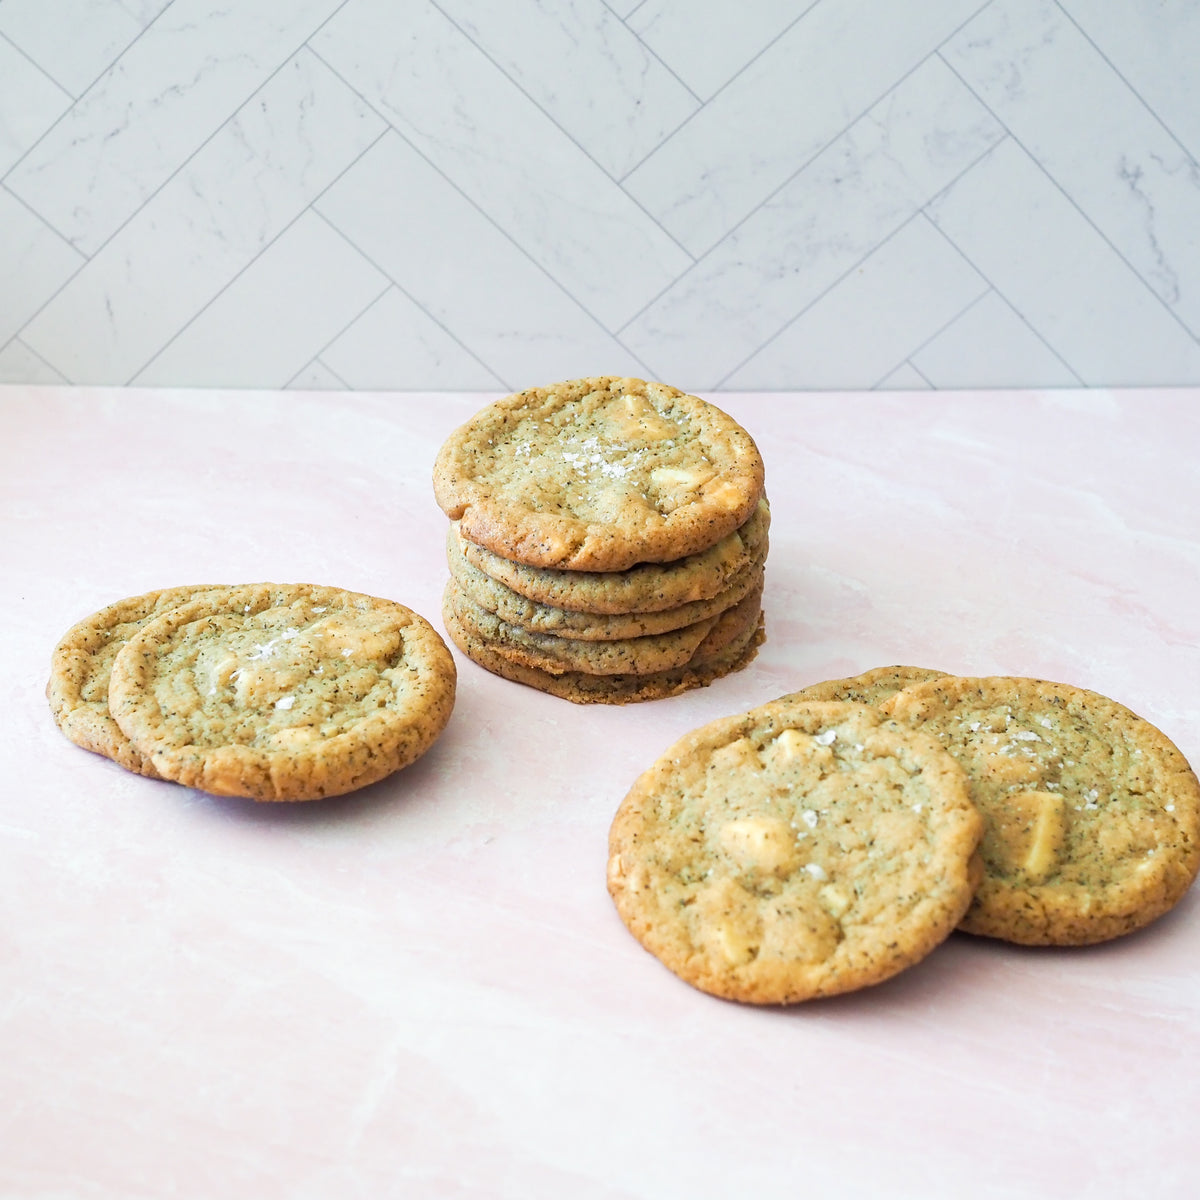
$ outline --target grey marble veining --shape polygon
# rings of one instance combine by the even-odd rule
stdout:
[[[1200,383],[1200,5],[1131,0],[936,0],[904,7],[887,0],[509,0],[53,0],[0,0],[0,382],[499,391],[597,372],[648,375],[695,390],[1094,386]]]

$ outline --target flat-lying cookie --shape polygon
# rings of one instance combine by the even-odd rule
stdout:
[[[755,588],[761,589],[764,568],[751,566],[734,578],[729,587],[712,598],[693,601],[673,608],[643,613],[593,614],[542,604],[520,595],[473,566],[459,550],[454,539],[450,538],[447,545],[447,555],[451,576],[464,596],[505,623],[533,632],[588,641],[613,641],[672,632],[719,614],[737,603]]]
[[[156,779],[159,773],[133,746],[110,715],[107,698],[112,664],[125,642],[156,616],[213,589],[210,585],[163,589],[119,600],[77,623],[62,638],[52,653],[51,670],[46,692],[55,721],[68,739],[85,749],[106,756],[127,770]]]
[[[766,1004],[790,1003],[876,984],[920,960],[954,930],[972,898],[971,862],[984,825],[968,798],[964,772],[933,738],[885,719],[876,708],[852,703],[777,701],[737,716],[713,722],[678,741],[635,784],[616,814],[610,834],[608,886],[622,920],[639,941],[677,975],[700,989],[729,999]]]
[[[427,621],[400,604],[352,592],[316,586],[259,584],[221,589],[161,614],[128,640],[113,662],[109,691],[111,714],[135,748],[164,778],[219,795],[247,796],[259,800],[308,800],[344,793],[377,781],[415,760],[429,748],[447,723],[455,700],[455,663],[441,638]]]
[[[1144,926],[1173,907],[1188,889],[1200,868],[1200,783],[1179,750],[1154,726],[1111,699],[1081,688],[1036,679],[943,677],[902,690],[883,703],[882,710],[902,723],[933,733],[966,770],[973,800],[988,820],[982,851],[987,873],[961,926],[969,932],[1029,945],[1084,945],[1107,940]]]
[[[460,533],[457,522],[451,522],[449,535],[457,551],[484,574],[534,602],[578,612],[607,615],[661,611],[716,597],[751,567],[762,567],[768,551],[770,509],[764,497],[746,523],[705,550],[672,561],[639,564],[619,572],[570,571],[533,567],[512,561],[467,540]]]
[[[764,490],[764,463],[750,435],[721,409],[666,385],[627,378],[596,377],[524,391],[487,406],[452,434],[439,451],[434,470],[434,493],[442,510],[456,522],[463,537],[512,561],[538,567],[590,571],[622,571],[639,563],[670,561],[707,549],[749,520]]]
[[[945,673],[934,669],[901,665],[894,665],[876,668],[852,677],[823,681],[798,690],[782,699],[834,700],[849,701],[878,705],[902,689],[921,682],[943,677]]]
[[[447,631],[459,649],[478,665],[499,676],[579,704],[623,704],[671,697],[708,684],[749,664],[765,638],[763,618],[757,599],[750,605],[737,606],[720,617],[690,659],[683,666],[647,673],[594,674],[576,670],[550,671],[511,660],[497,651],[494,644],[460,622],[448,596],[442,614]]]

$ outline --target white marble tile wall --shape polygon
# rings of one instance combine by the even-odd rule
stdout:
[[[545,0],[0,0],[0,382],[502,391],[590,373],[634,373],[698,391],[1200,384],[1200,0]]]

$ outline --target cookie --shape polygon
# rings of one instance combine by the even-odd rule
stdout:
[[[730,614],[723,615],[687,665],[669,670],[640,674],[594,675],[576,671],[551,672],[511,662],[496,653],[488,642],[472,635],[457,622],[452,610],[443,612],[447,631],[460,650],[480,666],[496,675],[578,704],[603,704],[618,705],[666,698],[709,685],[717,679],[742,669],[752,661],[766,636],[761,610],[749,624]]]
[[[451,575],[464,597],[506,623],[533,632],[590,641],[612,641],[671,632],[717,615],[731,607],[763,582],[763,567],[749,567],[733,580],[728,588],[709,599],[693,601],[674,608],[645,613],[633,612],[600,615],[542,604],[522,596],[473,566],[458,549],[456,539],[450,537],[447,543],[447,557]]]
[[[1200,870],[1200,783],[1179,750],[1158,729],[1117,702],[1085,689],[1036,679],[943,677],[899,691],[882,705],[882,710],[903,724],[933,733],[966,770],[973,800],[988,821],[982,848],[986,874],[961,927],[968,932],[1028,945],[1084,945],[1108,940],[1146,925],[1175,906]]]
[[[534,602],[573,611],[604,615],[655,612],[713,598],[731,586],[748,568],[762,566],[768,550],[770,511],[766,498],[761,499],[747,522],[704,551],[663,563],[643,563],[618,572],[565,571],[518,564],[463,538],[456,522],[451,523],[449,535],[459,553],[488,576]]]
[[[983,820],[969,800],[964,772],[934,738],[884,718],[877,709],[862,704],[786,700],[708,724],[677,742],[636,782],[616,812],[609,838],[608,887],[623,922],[644,947],[680,978],[714,996],[760,1004],[785,1004],[846,992],[881,982],[924,958],[956,927],[972,898],[971,861],[983,831]]]
[[[456,669],[446,645],[428,622],[399,603],[342,590],[308,585],[259,584],[221,589],[161,614],[132,636],[116,656],[111,672],[109,703],[113,718],[139,753],[165,778],[215,794],[284,801],[318,799],[364,787],[411,763],[431,746],[450,718],[455,695]]]
[[[737,422],[715,406],[666,385],[627,378],[597,377],[523,391],[487,406],[452,434],[439,451],[433,471],[436,501],[465,538],[512,561],[537,567],[589,571],[623,571],[639,563],[669,561],[707,550],[750,518],[763,492],[765,466],[752,438]]]
[[[63,637],[53,651],[46,693],[55,721],[68,739],[85,749],[106,756],[128,770],[156,779],[159,775],[152,765],[134,748],[111,716],[107,702],[111,666],[123,644],[150,620],[168,610],[212,590],[208,585],[162,589],[117,601],[77,623]]]
[[[473,603],[451,578],[444,592],[443,615],[449,612],[458,626],[465,630],[476,642],[486,642],[496,655],[518,665],[534,667],[552,673],[575,671],[596,675],[660,672],[684,666],[693,658],[720,618],[713,616],[667,633],[609,641],[590,641],[529,631],[508,623]],[[747,622],[756,615],[762,602],[760,585],[729,610],[745,615]]]
[[[903,688],[925,681],[942,677],[945,672],[919,667],[894,665],[876,668],[852,677],[823,681],[801,689],[782,699],[835,700],[854,701],[877,706]]]

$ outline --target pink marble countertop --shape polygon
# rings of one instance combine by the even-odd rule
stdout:
[[[0,388],[0,530],[7,630],[0,644],[8,701],[0,749],[0,1195],[27,1198],[570,1198],[1194,1196],[1200,1164],[1200,891],[1144,932],[1091,950],[1031,951],[956,935],[922,964],[876,989],[783,1011],[718,1002],[679,982],[636,944],[618,920],[604,886],[607,825],[631,781],[683,732],[820,679],[901,661],[962,673],[1038,675],[1094,688],[1135,708],[1200,764],[1200,391],[719,396],[762,446],[774,516],[765,603],[769,639],[749,669],[687,696],[629,708],[579,707],[495,678],[460,657],[459,701],[445,735],[417,765],[356,795],[305,806],[254,806],[135,777],[65,741],[43,699],[50,649],[74,621],[117,598],[172,584],[269,580],[325,583],[398,599],[439,623],[445,520],[432,499],[429,470],[439,444],[489,397]]]

